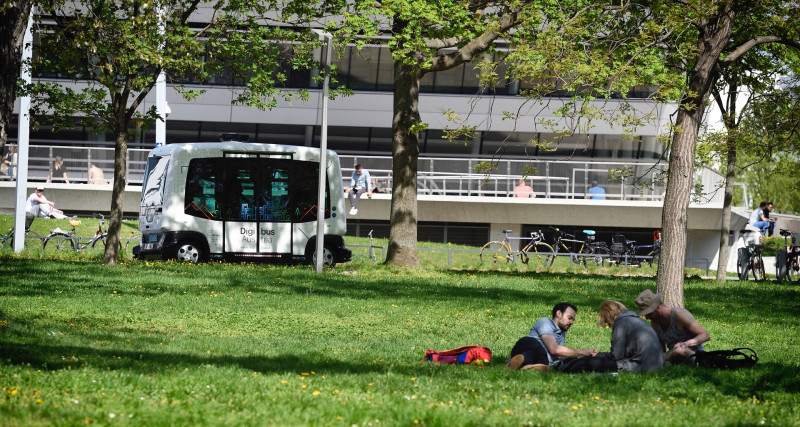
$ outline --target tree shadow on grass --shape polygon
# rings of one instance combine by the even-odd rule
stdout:
[[[296,373],[309,371],[356,374],[386,372],[389,368],[385,365],[352,362],[334,358],[327,354],[316,352],[308,352],[295,354],[287,353],[277,356],[237,355],[203,355],[175,352],[161,352],[113,349],[101,349],[88,347],[35,344],[12,344],[0,342],[0,351],[3,355],[3,364],[29,366],[44,370],[54,370],[84,368],[127,371],[142,373],[160,372],[170,368],[182,369],[201,366],[238,367],[250,371],[264,373]],[[410,374],[415,369],[410,366],[393,365],[390,371]]]
[[[79,369],[90,368],[115,371],[128,371],[144,374],[176,372],[201,367],[238,368],[263,374],[295,374],[312,371],[329,375],[381,375],[389,372],[403,376],[441,375],[450,376],[456,369],[470,369],[464,375],[485,377],[488,382],[500,382],[506,386],[527,388],[550,384],[568,382],[572,394],[589,395],[600,393],[606,398],[638,400],[641,396],[641,390],[665,390],[665,397],[695,400],[702,389],[709,387],[716,391],[707,397],[713,400],[716,393],[745,400],[755,397],[767,401],[769,393],[792,394],[800,392],[800,378],[797,367],[770,363],[761,364],[754,368],[733,371],[681,366],[669,367],[657,372],[641,374],[623,373],[618,376],[591,374],[565,374],[554,372],[546,374],[506,370],[498,358],[485,369],[465,366],[443,366],[414,360],[407,363],[365,363],[335,358],[324,352],[285,353],[269,357],[254,355],[200,355],[187,353],[97,349],[88,347],[30,344],[11,346],[0,343],[4,364],[24,366],[45,370]]]

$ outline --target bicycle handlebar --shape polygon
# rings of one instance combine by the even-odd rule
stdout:
[[[548,226],[548,227],[556,232],[557,236],[559,235],[565,237],[574,239],[576,237],[573,235],[560,230],[559,228],[551,226]]]

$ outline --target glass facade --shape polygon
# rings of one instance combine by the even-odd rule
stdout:
[[[658,159],[663,156],[664,147],[655,136],[640,136],[606,135],[601,134],[562,136],[550,133],[477,131],[469,140],[448,141],[443,130],[429,129],[420,133],[420,149],[421,153],[448,156],[506,156],[512,158],[531,158]],[[320,146],[320,126],[289,125],[278,123],[250,123],[227,121],[185,121],[169,120],[166,139],[169,143],[203,141],[217,141],[221,133],[237,133],[249,135],[250,141],[305,146]],[[345,48],[340,56],[331,59],[338,70],[335,83],[355,91],[387,92],[393,89],[393,62],[390,50],[377,45],[368,45],[360,50],[353,46]],[[472,63],[463,64],[450,70],[426,74],[421,81],[421,93],[475,95],[514,96],[536,87],[535,82],[518,82],[507,77],[508,65],[501,61],[497,64],[495,81],[488,88],[481,88],[475,59]],[[369,153],[379,155],[389,154],[392,150],[392,137],[390,128],[329,126],[328,147],[341,153]],[[77,142],[90,145],[113,145],[114,135],[102,132],[96,133],[90,128],[78,126],[53,133],[50,127],[44,125],[30,132],[33,145],[73,145]],[[317,87],[321,84],[312,80],[313,71],[293,70],[287,59],[280,63],[280,70],[287,76],[281,87],[297,89]],[[173,78],[171,83],[234,86],[242,84],[233,80],[229,73],[224,72],[199,82],[192,76]],[[131,129],[130,148],[153,148],[155,139],[154,125],[147,129]],[[651,88],[637,87],[629,95],[636,97],[646,97]],[[293,53],[292,44],[281,44],[282,56],[288,59]],[[63,78],[63,74],[38,72],[38,77]],[[570,94],[554,86],[551,96],[566,96]],[[504,52],[498,51],[492,59],[501,60]],[[12,121],[11,135],[15,134],[16,121]]]

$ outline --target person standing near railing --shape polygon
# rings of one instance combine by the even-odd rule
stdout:
[[[8,147],[8,153],[3,157],[2,165],[6,167],[2,168],[6,170],[3,172],[7,175],[9,180],[15,180],[16,176],[15,175],[16,168],[18,155],[16,146],[10,145]]]
[[[770,215],[774,208],[773,203],[771,202],[766,202],[766,207],[763,211],[764,216],[769,223],[767,228],[767,232],[766,237],[773,237],[775,226],[776,218],[770,218]]]

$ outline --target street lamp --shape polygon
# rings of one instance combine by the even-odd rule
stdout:
[[[318,29],[311,29],[312,32],[318,35],[321,41],[325,41],[326,51],[326,60],[324,82],[322,96],[322,102],[321,140],[320,147],[319,171],[317,210],[317,235],[315,252],[316,256],[315,269],[318,274],[322,272],[323,264],[324,238],[325,200],[325,194],[327,170],[327,121],[329,90],[329,80],[331,56],[332,50],[331,46],[332,34]]]
[[[18,140],[17,151],[16,182],[14,230],[14,240],[13,249],[15,253],[21,253],[24,248],[25,238],[26,201],[27,191],[30,124],[30,111],[31,99],[29,94],[20,98],[20,108],[18,118]],[[23,39],[23,50],[21,60],[23,69],[20,78],[26,83],[31,83],[31,68],[29,62],[32,56],[32,49],[33,43],[32,28],[35,9],[32,6],[28,19],[27,27]]]

